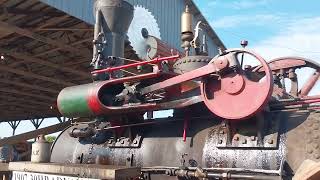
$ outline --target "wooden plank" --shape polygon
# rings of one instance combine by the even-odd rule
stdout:
[[[33,56],[35,57],[44,56],[42,55],[48,54],[59,50],[62,48],[56,48],[49,50],[39,53]],[[86,38],[82,40],[80,40],[70,44],[71,45],[77,45],[85,42],[92,41],[93,39],[93,37],[89,37],[91,38]],[[87,60],[88,62],[90,61],[88,60]]]
[[[75,28],[72,27],[68,28],[45,28],[37,29],[37,31],[86,31],[84,32],[89,31],[93,31],[93,28]]]
[[[52,97],[53,96],[49,96],[38,94],[34,94],[26,92],[15,90],[14,89],[0,88],[0,92],[3,92],[11,94],[15,94],[19,95],[32,97],[46,100],[54,102],[55,100],[56,102],[56,98]]]
[[[37,119],[42,118],[48,118],[53,117],[60,116],[60,114],[56,112],[51,112],[31,113],[15,112],[12,112],[8,113],[1,113],[1,118],[0,122],[16,121],[23,120]]]
[[[49,11],[45,12],[37,10],[32,10],[23,8],[7,7],[3,7],[1,8],[0,9],[0,14],[6,13],[16,15],[29,15],[36,16],[34,15],[40,16],[38,15],[46,16],[61,17],[62,14],[63,16],[63,13],[57,11],[53,12]]]
[[[87,72],[79,71],[72,68],[67,67],[62,65],[60,65],[43,60],[39,58],[36,58],[26,54],[14,52],[13,51],[1,48],[0,49],[0,53],[6,54],[10,56],[12,56],[23,61],[31,63],[35,63],[50,67],[56,69],[71,73],[84,77],[88,78],[92,76]]]
[[[39,100],[34,100],[25,98],[21,98],[17,97],[9,96],[0,95],[0,99],[2,99],[8,101],[8,100],[10,101],[14,101],[23,103],[25,102],[29,102],[33,104],[43,106],[47,106],[49,107],[51,103],[47,101],[43,102]]]
[[[25,112],[29,112],[32,111],[37,112],[37,111],[50,109],[50,107],[49,106],[45,107],[46,106],[41,106],[33,105],[29,103],[24,103],[14,102],[10,101],[10,102],[1,103],[0,106],[9,107],[15,107],[18,111],[18,109],[21,110],[25,110]],[[3,109],[6,109],[2,107],[0,107]]]
[[[9,171],[9,164],[7,163],[0,163],[0,172],[4,172]]]
[[[0,28],[5,29],[7,29],[18,34],[22,35],[41,42],[55,46],[67,51],[76,53],[83,56],[83,57],[87,57],[89,58],[88,54],[84,53],[80,50],[67,44],[61,43],[61,41],[55,40],[52,39],[38,34],[33,32],[16,26],[3,21],[0,21]]]
[[[38,110],[38,112],[24,112],[20,110],[18,111],[19,110],[14,111],[4,110],[6,112],[0,111],[1,117],[0,123],[1,122],[17,121],[26,120],[35,119],[51,117],[55,117],[59,115],[57,112],[56,114],[49,112],[41,112],[41,115]]]
[[[71,125],[71,121],[68,121],[60,123],[54,125],[43,128],[37,130],[31,131],[17,135],[2,139],[0,139],[0,147],[6,144],[14,144],[19,142],[24,141],[35,138],[36,137],[41,134],[48,135],[46,134],[50,134],[64,130],[66,128]],[[89,119],[83,118],[79,118],[72,121],[77,122],[85,122],[89,121]]]
[[[69,15],[64,15],[64,16],[57,18],[53,18],[49,20],[51,21],[49,21],[44,24],[37,27],[36,32],[39,28],[40,29],[53,25],[54,25],[56,24],[64,21],[70,17]]]
[[[4,79],[0,79],[0,83],[3,83],[17,86],[31,89],[43,91],[51,93],[59,93],[59,91],[54,89],[43,87],[33,84],[29,84],[17,81]]]
[[[1,65],[0,67],[0,71],[8,72],[24,76],[33,78],[38,79],[49,82],[65,86],[72,86],[76,84],[70,82],[66,82],[66,81],[54,78],[52,78],[40,75],[25,71],[20,70],[13,68],[10,67],[5,65]]]
[[[1,39],[8,36],[12,34],[13,33],[9,31],[4,29],[0,29],[0,39]]]
[[[48,135],[46,134],[50,134],[61,131],[67,127],[70,126],[71,122],[72,121],[67,121],[62,123],[61,123],[50,126],[36,130],[9,137],[8,138],[0,139],[0,147],[7,144],[15,144],[19,142],[24,141],[35,138],[36,137],[41,134]]]

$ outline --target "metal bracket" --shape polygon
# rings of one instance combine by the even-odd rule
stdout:
[[[106,145],[107,147],[112,148],[139,148],[141,145],[143,137],[138,135],[132,140],[130,138],[124,137],[119,138],[115,140],[112,138],[108,140],[107,139]]]
[[[265,124],[259,129],[255,127],[257,132],[256,135],[249,135],[245,133],[241,133],[246,130],[241,127],[237,128],[232,128],[228,126],[230,125],[224,122],[218,127],[218,131],[211,131],[216,134],[212,136],[217,136],[217,142],[216,146],[219,148],[273,148],[277,148],[278,144],[279,135],[280,119],[279,117],[272,115],[271,117],[267,119],[269,126]],[[230,129],[237,129],[233,131],[232,133]],[[261,132],[263,129],[265,132]]]

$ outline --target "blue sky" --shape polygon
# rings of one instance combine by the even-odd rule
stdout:
[[[320,1],[314,0],[303,1],[301,0],[194,0],[202,12],[223,42],[229,48],[240,47],[239,42],[244,39],[249,40],[249,48],[253,49],[260,54],[266,59],[269,60],[276,57],[293,55],[311,58],[316,61],[320,62]],[[17,134],[34,129],[33,125],[28,121],[23,121],[17,129]],[[11,127],[6,123],[0,123],[0,136],[10,136],[12,132]],[[58,123],[57,119],[52,118],[46,121],[40,126],[43,127],[53,124]],[[313,91],[316,93],[320,91],[319,86]],[[303,72],[307,74],[310,72]]]
[[[320,55],[320,49],[318,48],[320,41],[320,12],[318,9],[320,6],[320,1],[314,0],[303,1],[299,0],[194,0],[202,12],[216,32],[228,48],[239,47],[239,42],[243,39],[249,40],[249,48],[254,49],[264,57],[268,59],[280,56],[295,55],[317,59]]]

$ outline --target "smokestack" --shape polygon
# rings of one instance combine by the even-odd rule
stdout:
[[[112,66],[120,66],[124,64],[123,60],[115,58],[113,59],[108,59],[109,56],[118,57],[124,57],[124,44],[127,32],[133,18],[133,13],[134,9],[132,5],[125,1],[121,0],[96,0],[94,5],[95,15],[96,20],[94,32],[94,38],[93,57],[92,64],[94,67],[94,69],[101,69]],[[102,74],[100,75],[94,75],[94,80],[105,80],[109,78],[107,75]],[[122,77],[122,72],[116,72],[111,75],[115,78]]]

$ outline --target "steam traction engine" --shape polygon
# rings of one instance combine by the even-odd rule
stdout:
[[[187,7],[182,16],[182,31],[181,36],[184,53],[172,49],[151,34],[145,29],[141,29],[141,35],[145,40],[144,50],[137,52],[141,60],[124,59],[124,47],[130,46],[126,34],[133,16],[133,7],[127,2],[120,0],[97,0],[95,4],[96,20],[94,35],[94,51],[92,63],[94,70],[92,71],[93,83],[66,88],[61,91],[58,97],[58,108],[62,115],[68,117],[89,117],[92,122],[75,124],[62,132],[52,147],[51,162],[62,163],[113,165],[136,167],[141,167],[141,176],[131,178],[144,179],[250,179],[260,179],[291,178],[304,159],[320,160],[319,115],[316,111],[320,96],[307,96],[319,78],[319,64],[306,59],[291,57],[276,59],[268,63],[257,54],[244,48],[227,50],[221,50],[216,57],[208,57],[205,39],[199,37],[201,22],[197,24],[194,33],[192,25],[192,16]],[[299,91],[296,69],[306,68],[313,69],[314,73]],[[151,111],[174,109],[173,117],[153,119]],[[248,57],[253,63],[247,64]],[[243,40],[242,45],[246,46],[247,42]],[[142,116],[147,112],[149,118]]]

